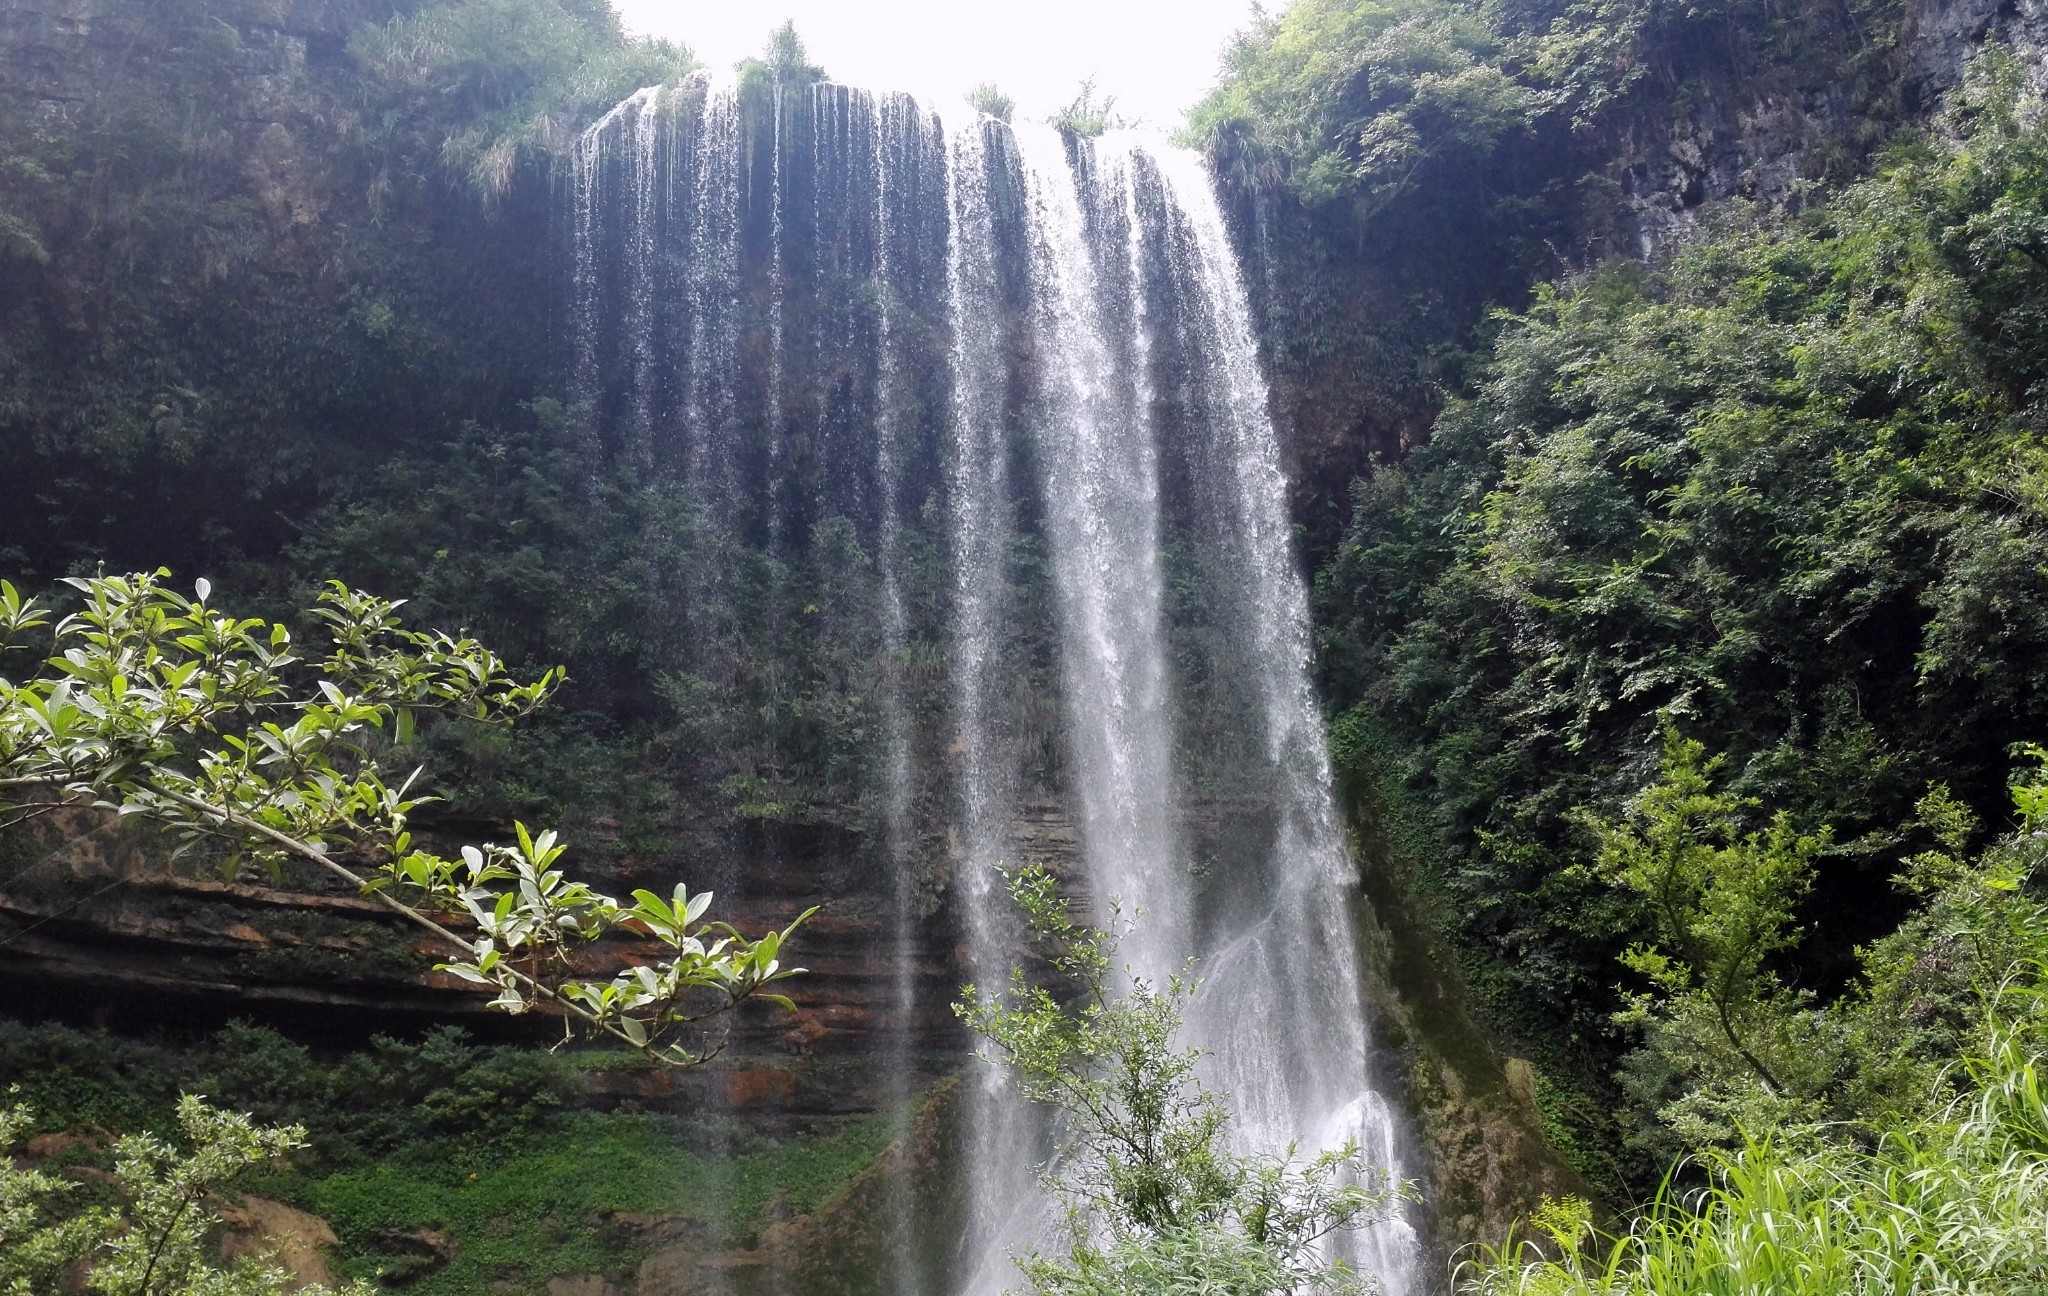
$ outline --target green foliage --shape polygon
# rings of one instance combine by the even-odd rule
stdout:
[[[1650,983],[1649,992],[1634,996],[1620,1020],[1650,1033],[1645,1050],[1698,1075],[1737,1072],[1769,1098],[1791,1102],[1812,1098],[1833,1076],[1802,1031],[1786,1028],[1802,1021],[1804,1002],[1769,966],[1769,959],[1794,945],[1793,909],[1810,884],[1814,863],[1827,847],[1829,833],[1797,834],[1782,811],[1761,831],[1743,832],[1740,818],[1756,804],[1710,787],[1719,763],[1667,724],[1662,776],[1635,800],[1625,823],[1596,825],[1601,845],[1597,866],[1602,875],[1643,900],[1655,941],[1635,944],[1622,954],[1621,963]],[[1673,1106],[1659,1114],[1689,1143],[1702,1142],[1698,1113]],[[1696,1087],[1682,1102],[1695,1103],[1702,1097]]]
[[[444,714],[466,724],[508,724],[545,702],[561,677],[553,668],[529,685],[513,680],[497,656],[468,637],[404,630],[391,603],[333,583],[310,613],[332,644],[317,662],[295,656],[288,626],[220,615],[202,578],[192,600],[162,586],[159,574],[73,579],[84,606],[54,624],[45,672],[17,683],[0,677],[0,801],[21,820],[81,804],[159,825],[178,839],[178,854],[203,844],[225,843],[230,870],[245,852],[276,869],[286,858],[309,862],[381,901],[462,953],[441,969],[498,992],[493,1004],[518,1014],[540,999],[660,1060],[691,1066],[709,1055],[685,1040],[701,1023],[757,995],[789,1006],[766,988],[800,971],[781,967],[778,955],[791,927],[750,941],[725,924],[703,922],[710,895],[636,891],[630,905],[570,879],[557,864],[566,847],[515,822],[516,845],[465,845],[451,858],[416,843],[407,821],[423,799],[411,791],[422,771],[388,782],[381,763],[408,754],[418,715]],[[600,981],[577,975],[575,952],[609,934],[652,938],[666,953]],[[0,631],[11,638],[49,624],[37,604],[0,581]],[[467,913],[477,934],[465,939],[435,922],[428,911]]]
[[[1092,78],[1083,81],[1071,101],[1048,118],[1049,123],[1062,133],[1083,138],[1093,138],[1126,124],[1114,111],[1115,96],[1099,94]]]
[[[118,1207],[93,1206],[52,1220],[48,1212],[76,1184],[40,1171],[18,1169],[0,1157],[0,1291],[23,1296],[51,1290],[72,1264],[86,1264],[85,1289],[103,1296],[273,1296],[296,1289],[320,1296],[327,1289],[293,1285],[283,1271],[248,1256],[220,1269],[208,1258],[207,1233],[219,1222],[214,1207],[221,1193],[253,1167],[276,1159],[304,1144],[304,1131],[298,1127],[261,1128],[248,1117],[212,1107],[198,1097],[185,1096],[175,1112],[182,1137],[177,1145],[151,1134],[130,1134],[115,1144],[113,1180]],[[33,1116],[28,1108],[18,1105],[0,1113],[0,1151],[11,1150]],[[368,1284],[353,1284],[341,1296],[370,1296]]]
[[[413,616],[468,629],[522,673],[570,663],[578,688],[512,743],[498,730],[435,726],[418,735],[445,803],[480,821],[547,823],[573,834],[587,867],[627,858],[696,869],[777,836],[874,842],[881,804],[879,689],[896,668],[883,660],[873,531],[864,506],[816,507],[842,482],[811,447],[774,494],[803,513],[766,545],[758,517],[725,534],[673,477],[594,459],[584,435],[590,411],[559,400],[568,383],[555,312],[533,309],[562,291],[548,186],[530,147],[561,142],[636,85],[672,80],[688,66],[680,52],[622,37],[609,10],[572,0],[407,1],[390,21],[299,40],[300,14],[275,27],[222,0],[177,0],[155,7],[121,74],[95,89],[92,114],[0,113],[0,209],[31,222],[48,261],[0,256],[0,468],[35,486],[0,516],[0,548],[21,581],[164,564],[209,577],[251,611],[286,617],[332,579],[411,594]],[[931,521],[897,555],[912,621],[904,668],[925,678],[942,666],[944,557]],[[771,55],[793,87],[823,75],[785,32]],[[789,326],[802,331],[818,307],[792,297]],[[787,124],[794,140],[806,99],[792,93]],[[749,100],[749,129],[769,130],[759,97]],[[511,187],[487,203],[474,190],[508,179]]]
[[[21,1131],[114,1129],[175,1136],[178,1093],[198,1090],[260,1122],[302,1123],[304,1143],[285,1164],[253,1169],[247,1188],[317,1214],[333,1226],[342,1243],[332,1258],[337,1272],[360,1279],[398,1281],[431,1296],[464,1296],[502,1282],[510,1290],[537,1293],[561,1274],[630,1270],[648,1241],[607,1225],[612,1213],[673,1216],[720,1245],[751,1249],[774,1221],[820,1210],[886,1148],[899,1125],[884,1115],[852,1120],[786,1140],[771,1140],[738,1128],[623,1108],[593,1111],[602,1094],[585,1073],[630,1055],[479,1046],[447,1026],[411,1041],[379,1036],[364,1050],[323,1057],[269,1029],[235,1023],[198,1047],[155,1044],[59,1027],[0,1023],[0,1074],[23,1076],[22,1098],[35,1120]],[[55,1164],[110,1165],[104,1148],[91,1142]],[[100,1201],[91,1188],[60,1197],[56,1219]],[[444,1236],[455,1253],[444,1260],[421,1249],[423,1229]]]
[[[1912,30],[1902,0],[1852,0],[1826,6],[1614,0],[1301,0],[1256,19],[1229,49],[1219,84],[1192,113],[1185,138],[1210,156],[1244,230],[1268,364],[1300,454],[1306,547],[1319,564],[1336,548],[1347,515],[1343,492],[1375,456],[1404,457],[1426,438],[1446,395],[1467,390],[1473,355],[1490,347],[1492,310],[1525,308],[1535,287],[1606,257],[1677,237],[1670,223],[1735,181],[1805,202],[1822,180],[1861,174],[1892,133],[1919,120],[1902,54]],[[1819,115],[1803,106],[1819,86],[1838,108]]]
[[[1983,1032],[1994,1008],[2032,1002],[2048,950],[2048,909],[2040,895],[2041,845],[2027,828],[1968,858],[1958,852],[1974,824],[1939,786],[1921,800],[1921,824],[1943,844],[1908,859],[1898,881],[1924,901],[1897,931],[1861,950],[1862,977],[1847,992],[1825,1002],[1784,982],[1767,958],[1791,945],[1789,898],[1800,889],[1826,836],[1790,837],[1781,814],[1763,832],[1737,833],[1738,800],[1707,789],[1712,766],[1698,745],[1667,738],[1665,773],[1638,801],[1632,825],[1605,825],[1603,860],[1658,913],[1652,924],[1671,951],[1638,945],[1620,960],[1650,983],[1616,1018],[1640,1040],[1622,1067],[1623,1087],[1656,1121],[1633,1138],[1662,1161],[1677,1153],[1733,1148],[1763,1137],[1794,1145],[1859,1129],[1875,1138],[1901,1120],[1921,1120],[1970,1083],[1956,1062],[2000,1046]],[[2018,774],[2014,802],[2024,806],[2041,794],[2039,768]],[[2008,1015],[2001,1029],[2034,1028]]]
[[[398,452],[454,439],[468,425],[511,428],[561,374],[549,313],[532,309],[558,292],[540,153],[562,144],[638,85],[675,80],[693,65],[683,50],[625,37],[610,9],[581,0],[438,0],[317,12],[218,0],[167,0],[146,12],[112,14],[75,53],[6,88],[0,136],[0,459],[11,478],[38,484],[0,519],[0,554],[11,571],[45,580],[89,570],[101,558],[121,568],[161,562],[274,593],[330,574],[279,571],[278,557],[305,518]],[[36,105],[42,94],[92,109],[54,114]],[[351,15],[389,15],[348,32]]]
[[[1058,1114],[1063,1146],[1046,1179],[1068,1204],[1069,1247],[1064,1255],[1031,1254],[1018,1261],[1035,1291],[1051,1296],[1208,1291],[1267,1296],[1309,1291],[1343,1293],[1363,1291],[1358,1275],[1318,1251],[1319,1238],[1380,1219],[1406,1187],[1367,1188],[1360,1180],[1370,1173],[1350,1145],[1300,1161],[1294,1153],[1239,1155],[1222,1144],[1228,1114],[1194,1077],[1198,1053],[1173,1044],[1193,982],[1178,974],[1159,987],[1115,967],[1117,933],[1074,923],[1050,873],[1033,866],[1010,876],[1010,891],[1063,990],[1078,993],[1072,1005],[1016,968],[1005,996],[965,988],[955,1013],[989,1042],[1023,1094]]]
[[[1191,115],[1190,130],[1235,163],[1276,175],[1310,203],[1344,202],[1368,219],[1419,189],[1467,185],[1504,145],[1539,149],[1551,166],[1539,175],[1501,166],[1477,186],[1486,201],[1506,201],[1527,216],[1588,181],[1603,161],[1589,143],[1636,117],[1650,130],[1665,131],[1694,104],[1723,93],[1741,96],[1789,75],[1840,84],[1875,114],[1883,112],[1888,29],[1901,15],[1893,0],[1862,0],[1839,12],[1784,12],[1749,2],[1700,7],[1657,0],[1577,0],[1571,3],[1474,4],[1456,0],[1306,0],[1255,21],[1228,50],[1222,83]]]
[[[760,56],[743,61],[739,68],[743,92],[757,98],[762,93],[797,88],[826,79],[824,69],[810,61],[808,52],[792,20],[786,20],[771,32]]]
[[[579,128],[643,85],[675,84],[698,66],[686,49],[662,40],[628,40],[611,7],[564,3],[560,0],[443,0],[358,31],[349,48],[366,75],[366,90],[389,128],[418,133],[441,132],[439,159],[485,198],[503,198],[513,181],[523,149],[561,150]]]
[[[1014,110],[1014,100],[1006,94],[993,82],[984,82],[973,88],[967,95],[968,102],[976,111],[1006,123],[1011,121]]]
[[[762,1230],[779,1218],[818,1209],[888,1144],[891,1126],[885,1119],[868,1120],[832,1132],[776,1143],[754,1138],[720,1139],[704,1128],[649,1114],[570,1112],[536,1127],[482,1142],[433,1139],[325,1174],[304,1173],[266,1187],[329,1219],[344,1244],[343,1270],[366,1277],[415,1272],[407,1288],[432,1296],[462,1296],[502,1281],[517,1290],[542,1290],[551,1277],[629,1268],[638,1258],[635,1242],[607,1234],[602,1223],[614,1214],[675,1216],[693,1222],[715,1246],[757,1246]],[[446,1265],[423,1273],[402,1242],[424,1229],[457,1238],[460,1247]]]
[[[514,1136],[548,1121],[581,1094],[579,1062],[559,1054],[472,1044],[458,1027],[438,1027],[415,1041],[376,1035],[365,1050],[323,1059],[271,1029],[233,1022],[201,1046],[175,1047],[49,1025],[30,1026],[0,1022],[0,1071],[22,1077],[18,1089],[44,1131],[116,1129],[165,1135],[176,1131],[175,1108],[181,1092],[203,1092],[261,1122],[302,1125],[309,1155],[322,1165],[344,1165],[428,1140],[477,1140],[496,1134]]]
[[[1509,1244],[1464,1267],[1464,1291],[1559,1296],[1767,1291],[1795,1296],[1805,1293],[2019,1293],[2037,1291],[2048,1277],[2048,1250],[2039,1224],[2048,1206],[2048,1104],[2039,1071],[2038,1005],[2000,1005],[1988,1052],[1971,1064],[1980,1086],[1975,1098],[1891,1129],[1871,1147],[1833,1142],[1802,1150],[1763,1138],[1706,1157],[1711,1187],[1689,1195],[1668,1184],[1645,1215],[1616,1237],[1595,1234],[1582,1215],[1552,1213],[1551,1246],[1562,1255],[1545,1259],[1531,1244]]]
[[[570,660],[578,679],[573,712],[548,718],[515,751],[448,749],[443,754],[464,798],[522,811],[535,804],[598,812],[618,822],[628,851],[693,856],[731,849],[721,831],[734,819],[865,829],[880,815],[881,578],[868,540],[846,516],[821,516],[799,539],[774,552],[714,524],[678,481],[617,472],[594,482],[560,410],[542,402],[531,431],[495,436],[472,430],[445,453],[398,459],[308,531],[291,552],[295,566],[419,592],[413,606],[512,646],[529,666]],[[943,551],[928,537],[905,536],[901,588],[911,609],[915,668],[929,671],[937,656]]]
[[[11,1156],[32,1120],[31,1108],[15,1103],[0,1112],[0,1175],[0,1291],[10,1296],[32,1296],[51,1287],[66,1268],[91,1251],[112,1223],[106,1211],[80,1211],[58,1221],[48,1218],[51,1206],[75,1186],[49,1173],[15,1166]],[[9,1091],[10,1100],[19,1097],[19,1090]]]
[[[2038,1223],[2048,1191],[2048,1100],[2038,1073],[2048,1036],[2043,980],[2048,970],[2048,904],[2041,899],[2042,849],[2031,815],[2045,796],[2039,748],[2022,748],[2036,765],[2014,775],[2022,828],[1971,858],[1963,853],[1975,820],[1939,785],[1921,799],[1920,823],[1938,845],[1907,860],[1899,881],[1925,901],[1896,931],[1862,951],[1863,980],[1831,1003],[1793,992],[1753,964],[1743,973],[1754,985],[1731,1014],[1707,1002],[1710,980],[1696,976],[1731,950],[1782,945],[1790,915],[1778,899],[1804,869],[1801,841],[1733,833],[1736,799],[1707,791],[1702,750],[1670,736],[1663,779],[1639,800],[1636,828],[1606,827],[1609,859],[1619,858],[1634,889],[1655,897],[1673,872],[1697,879],[1676,923],[1695,934],[1687,962],[1623,956],[1654,983],[1622,1017],[1642,1033],[1625,1075],[1632,1092],[1658,1109],[1671,1138],[1639,1137],[1652,1152],[1689,1151],[1693,1161],[1673,1168],[1647,1209],[1616,1236],[1597,1233],[1584,1212],[1549,1203],[1534,1221],[1549,1246],[1514,1243],[1483,1251],[1464,1266],[1464,1290],[1490,1293],[1889,1292],[2031,1292],[2048,1276]],[[1730,876],[1737,855],[1760,877]],[[1708,1186],[1683,1190],[1696,1172]]]
[[[1354,194],[1369,208],[1382,206],[1434,176],[1431,164],[1460,151],[1483,157],[1504,140],[1527,131],[1538,106],[1536,93],[1499,66],[1504,46],[1481,10],[1455,3],[1357,3],[1353,0],[1309,0],[1263,20],[1239,38],[1229,53],[1225,81],[1191,116],[1191,131],[1284,168],[1297,191],[1313,202]]]
[[[2001,809],[2006,745],[2048,726],[2047,518],[2034,503],[2041,348],[2028,303],[2048,285],[2023,248],[2041,214],[2048,136],[2015,116],[2009,59],[1982,59],[1955,108],[1956,138],[1900,151],[1882,171],[1787,225],[1735,208],[1663,267],[1609,266],[1541,295],[1528,314],[1504,319],[1475,393],[1444,411],[1429,445],[1360,485],[1345,542],[1317,578],[1327,688],[1380,718],[1414,792],[1437,808],[1443,890],[1489,1012],[1563,1080],[1601,1093],[1616,1060],[1612,959],[1646,937],[1683,962],[1654,913],[1589,869],[1583,811],[1610,823],[1657,774],[1659,715],[1724,757],[1722,850],[1754,833],[1791,851],[1832,824],[1835,844],[1810,854],[1811,883],[1757,898],[1763,909],[1818,917],[1772,962],[1785,981],[1827,996],[1855,973],[1855,949],[1894,928],[1909,900],[1887,883],[1898,859]],[[1947,789],[1924,823],[1913,807],[1932,783]],[[1754,802],[1784,812],[1778,827],[1752,818]]]

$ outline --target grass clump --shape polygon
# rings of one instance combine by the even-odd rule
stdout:
[[[1823,1139],[1802,1148],[1796,1140],[1762,1139],[1701,1155],[1711,1182],[1688,1193],[1667,1184],[1648,1211],[1618,1235],[1592,1229],[1588,1212],[1553,1203],[1537,1220],[1549,1246],[1523,1241],[1485,1252],[1466,1272],[1465,1290],[1489,1296],[1684,1296],[1694,1293],[1770,1292],[1781,1296],[1913,1293],[1929,1295],[2040,1292],[2048,1280],[2048,1091],[2026,1031],[2009,1025],[1998,1031],[1993,1056],[1971,1064],[1978,1091],[1935,1117],[1903,1124],[1866,1145]]]

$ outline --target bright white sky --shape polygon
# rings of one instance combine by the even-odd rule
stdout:
[[[724,68],[761,51],[772,28],[791,18],[813,59],[836,80],[869,88],[906,90],[942,109],[979,82],[993,82],[1016,101],[1019,117],[1042,117],[1070,101],[1083,78],[1094,76],[1099,92],[1116,96],[1116,111],[1166,130],[1178,127],[1184,112],[1214,83],[1227,38],[1253,20],[1255,0],[613,0],[629,29],[686,43],[705,63]]]

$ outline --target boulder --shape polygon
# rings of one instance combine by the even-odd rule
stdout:
[[[333,1287],[338,1285],[323,1250],[338,1245],[338,1239],[329,1224],[321,1218],[276,1201],[247,1195],[218,1212],[228,1231],[219,1244],[223,1260],[232,1260],[245,1256],[259,1257],[289,1273],[291,1291],[317,1286]]]

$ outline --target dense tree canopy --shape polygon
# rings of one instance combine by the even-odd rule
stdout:
[[[1885,883],[1913,842],[1914,803],[1937,781],[1998,823],[2010,745],[2044,730],[2048,560],[2038,427],[2044,347],[2034,304],[2048,287],[2038,246],[2048,137],[2017,115],[2011,62],[1992,55],[1955,106],[1956,140],[1903,149],[1875,176],[1790,224],[1738,208],[1664,266],[1612,265],[1542,294],[1528,313],[1505,319],[1474,394],[1446,411],[1428,447],[1358,486],[1354,524],[1319,582],[1326,675],[1333,696],[1356,704],[1353,735],[1386,734],[1403,775],[1434,808],[1472,971],[1502,1022],[1603,1074],[1616,952],[1650,919],[1580,866],[1593,852],[1575,808],[1613,806],[1655,776],[1659,715],[1726,756],[1733,793],[1787,815],[1795,832],[1833,828],[1801,912],[1819,916],[1787,965],[1796,984],[1829,994],[1849,969],[1851,948],[1890,928],[1907,899]],[[1380,740],[1358,736],[1360,760]]]

